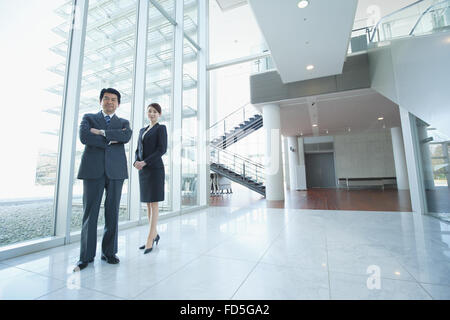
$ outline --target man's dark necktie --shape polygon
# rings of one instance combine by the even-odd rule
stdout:
[[[111,118],[108,114],[105,118],[105,120],[108,127],[111,121]]]

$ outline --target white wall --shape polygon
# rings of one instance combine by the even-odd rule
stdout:
[[[441,32],[429,36],[415,37],[391,41],[391,45],[370,51],[369,56],[372,86],[375,90],[388,97],[403,108],[434,127],[440,132],[450,136],[450,32]]]
[[[337,178],[344,178],[348,177],[355,178],[382,177],[396,177],[391,135],[388,129],[382,131],[360,133],[336,136],[334,138],[336,177]]]

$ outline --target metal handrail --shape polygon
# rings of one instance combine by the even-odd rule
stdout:
[[[375,35],[379,28],[379,25],[386,19],[400,12],[401,12],[422,2],[426,0],[419,0],[411,4],[393,12],[392,13],[385,16],[380,19],[375,26],[375,27],[370,38],[370,42],[373,42]]]
[[[245,178],[253,180],[257,182],[265,183],[264,174],[265,171],[263,166],[253,161],[232,153],[224,151],[220,149],[216,151],[218,152],[211,155],[211,163],[221,166],[241,175]]]
[[[214,149],[219,153],[223,153],[232,157],[235,158],[239,159],[246,162],[250,164],[258,167],[262,169],[264,169],[264,166],[261,164],[253,161],[240,155],[232,153],[223,149],[213,146],[210,147]]]
[[[248,134],[249,130],[253,130],[255,131],[258,129],[254,129],[257,125],[261,123],[262,119],[261,117],[261,119],[254,123],[249,127],[248,126],[245,130],[243,129],[238,129],[232,134],[227,136],[226,139],[219,137],[214,138],[211,142],[218,140],[220,140],[214,143],[216,145],[223,145],[224,143],[228,145],[227,141],[234,141],[235,139],[239,139],[240,137],[244,137]]]
[[[234,129],[238,125],[248,120],[252,116],[261,114],[261,112],[254,108],[252,104],[249,102],[242,107],[236,110],[221,120],[217,122],[209,128],[210,133],[211,137],[211,141],[221,136],[226,136],[227,131],[231,133]],[[215,131],[218,130],[219,134]],[[239,115],[240,112],[243,115]],[[230,127],[227,129],[227,125]],[[252,109],[249,108],[252,107]]]
[[[218,124],[222,122],[236,113],[237,113],[243,109],[248,105],[251,103],[249,102],[247,102],[247,103],[243,105],[243,106],[226,116],[212,125],[211,124],[210,129],[214,127]]]
[[[412,36],[416,28],[422,19],[427,13],[431,11],[431,9],[435,7],[443,4],[449,2],[449,0],[445,0],[438,3],[434,4],[430,6],[422,13],[414,26],[409,34],[411,36]]]

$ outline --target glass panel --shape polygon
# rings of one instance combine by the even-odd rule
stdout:
[[[166,12],[168,14],[174,19],[175,19],[175,0],[153,0],[153,2],[155,2],[161,6]],[[153,17],[152,15],[152,11],[150,11],[150,17],[149,15],[150,21],[151,21]],[[152,6],[154,5],[150,4],[151,7],[154,7]],[[158,17],[158,15],[155,16]]]
[[[62,0],[20,0],[20,1],[0,1],[0,38],[2,45],[2,57],[0,61],[2,97],[2,115],[5,120],[0,128],[3,139],[3,149],[0,164],[0,176],[2,180],[0,187],[0,247],[29,240],[33,240],[54,235],[54,199],[57,168],[63,87],[68,44],[69,24],[72,8],[72,1]]]
[[[171,110],[172,102],[172,93],[173,73],[172,69],[173,55],[173,41],[175,28],[154,6],[150,4],[150,13],[148,37],[147,65],[146,88],[146,106],[152,103],[157,103],[161,105],[162,109],[162,116],[159,121],[160,124],[164,124],[170,131],[172,118]],[[170,144],[171,139],[169,137],[167,153],[163,158],[165,166],[165,201],[160,204],[160,216],[172,210],[170,175],[171,171],[170,154],[172,148]],[[144,107],[144,127],[148,126],[150,121],[147,116],[147,111]],[[143,204],[141,213],[143,217],[147,217],[147,206]]]
[[[231,114],[241,109],[250,102],[250,82],[249,77],[258,67],[260,60],[251,62],[235,65],[210,71],[210,85],[211,89],[210,98],[210,126],[211,126]],[[244,114],[240,113],[237,118],[233,116],[233,123],[226,124],[226,130],[235,128],[234,126],[244,121]],[[250,108],[247,112],[246,119],[252,115],[254,107],[250,106]],[[211,133],[216,138],[217,133]],[[232,96],[229,92],[233,92]],[[222,135],[223,131],[219,133]]]
[[[450,222],[450,178],[449,155],[449,150],[450,138],[419,119],[416,120],[417,129],[418,143],[421,156],[422,172],[423,177],[428,210],[430,214],[444,215]]]
[[[182,131],[182,183],[181,187],[182,207],[188,207],[199,205],[198,192],[198,86],[197,82],[198,78],[198,73],[197,52],[185,38],[184,43],[183,98]]]
[[[380,24],[379,24],[374,37],[374,41],[384,41],[389,40],[395,38],[408,36],[425,11],[432,6],[440,2],[440,0],[425,0],[410,7],[404,9],[390,16],[386,16],[386,18],[382,19]],[[428,19],[424,19],[422,23],[425,28],[428,23]]]
[[[130,120],[133,83],[133,75],[135,48],[136,14],[136,0],[90,0],[89,7],[83,69],[79,119],[81,120],[86,113],[100,113],[102,108],[99,102],[99,96],[102,89],[111,87],[117,89],[122,95],[121,104],[116,112],[118,117]],[[82,201],[83,185],[81,180],[75,180],[73,192],[73,207],[71,227],[72,231],[81,230],[83,211]],[[123,185],[119,216],[119,221],[125,221],[129,219],[127,208],[128,179]],[[75,174],[76,178],[84,148],[78,136],[77,143]],[[103,199],[99,217],[99,226],[104,223],[104,214]],[[125,148],[127,160],[129,156],[130,145],[126,143]],[[132,168],[128,168],[129,173]]]
[[[262,36],[253,14],[248,4],[243,5],[229,10],[222,10],[215,0],[209,0],[209,32],[210,54],[210,63],[212,64],[237,58],[265,52],[268,48]]]
[[[414,31],[414,35],[418,35],[422,34],[448,30],[450,26],[450,1],[446,1],[436,5],[427,12],[420,20]]]
[[[187,35],[195,42],[198,43],[198,0],[184,0],[184,30]]]

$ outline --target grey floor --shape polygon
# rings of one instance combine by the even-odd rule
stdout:
[[[119,237],[119,249],[120,265],[110,265],[100,260],[98,252],[95,262],[80,273],[72,273],[73,268],[78,259],[79,245],[74,244],[0,262],[0,299],[202,299],[280,299],[284,300],[317,299],[450,299],[450,225],[435,218],[404,213],[339,211],[322,211],[283,209],[212,207],[197,212],[160,221],[158,229],[161,239],[159,245],[152,253],[144,256],[138,248],[146,240],[148,227],[139,227],[122,231]]]

